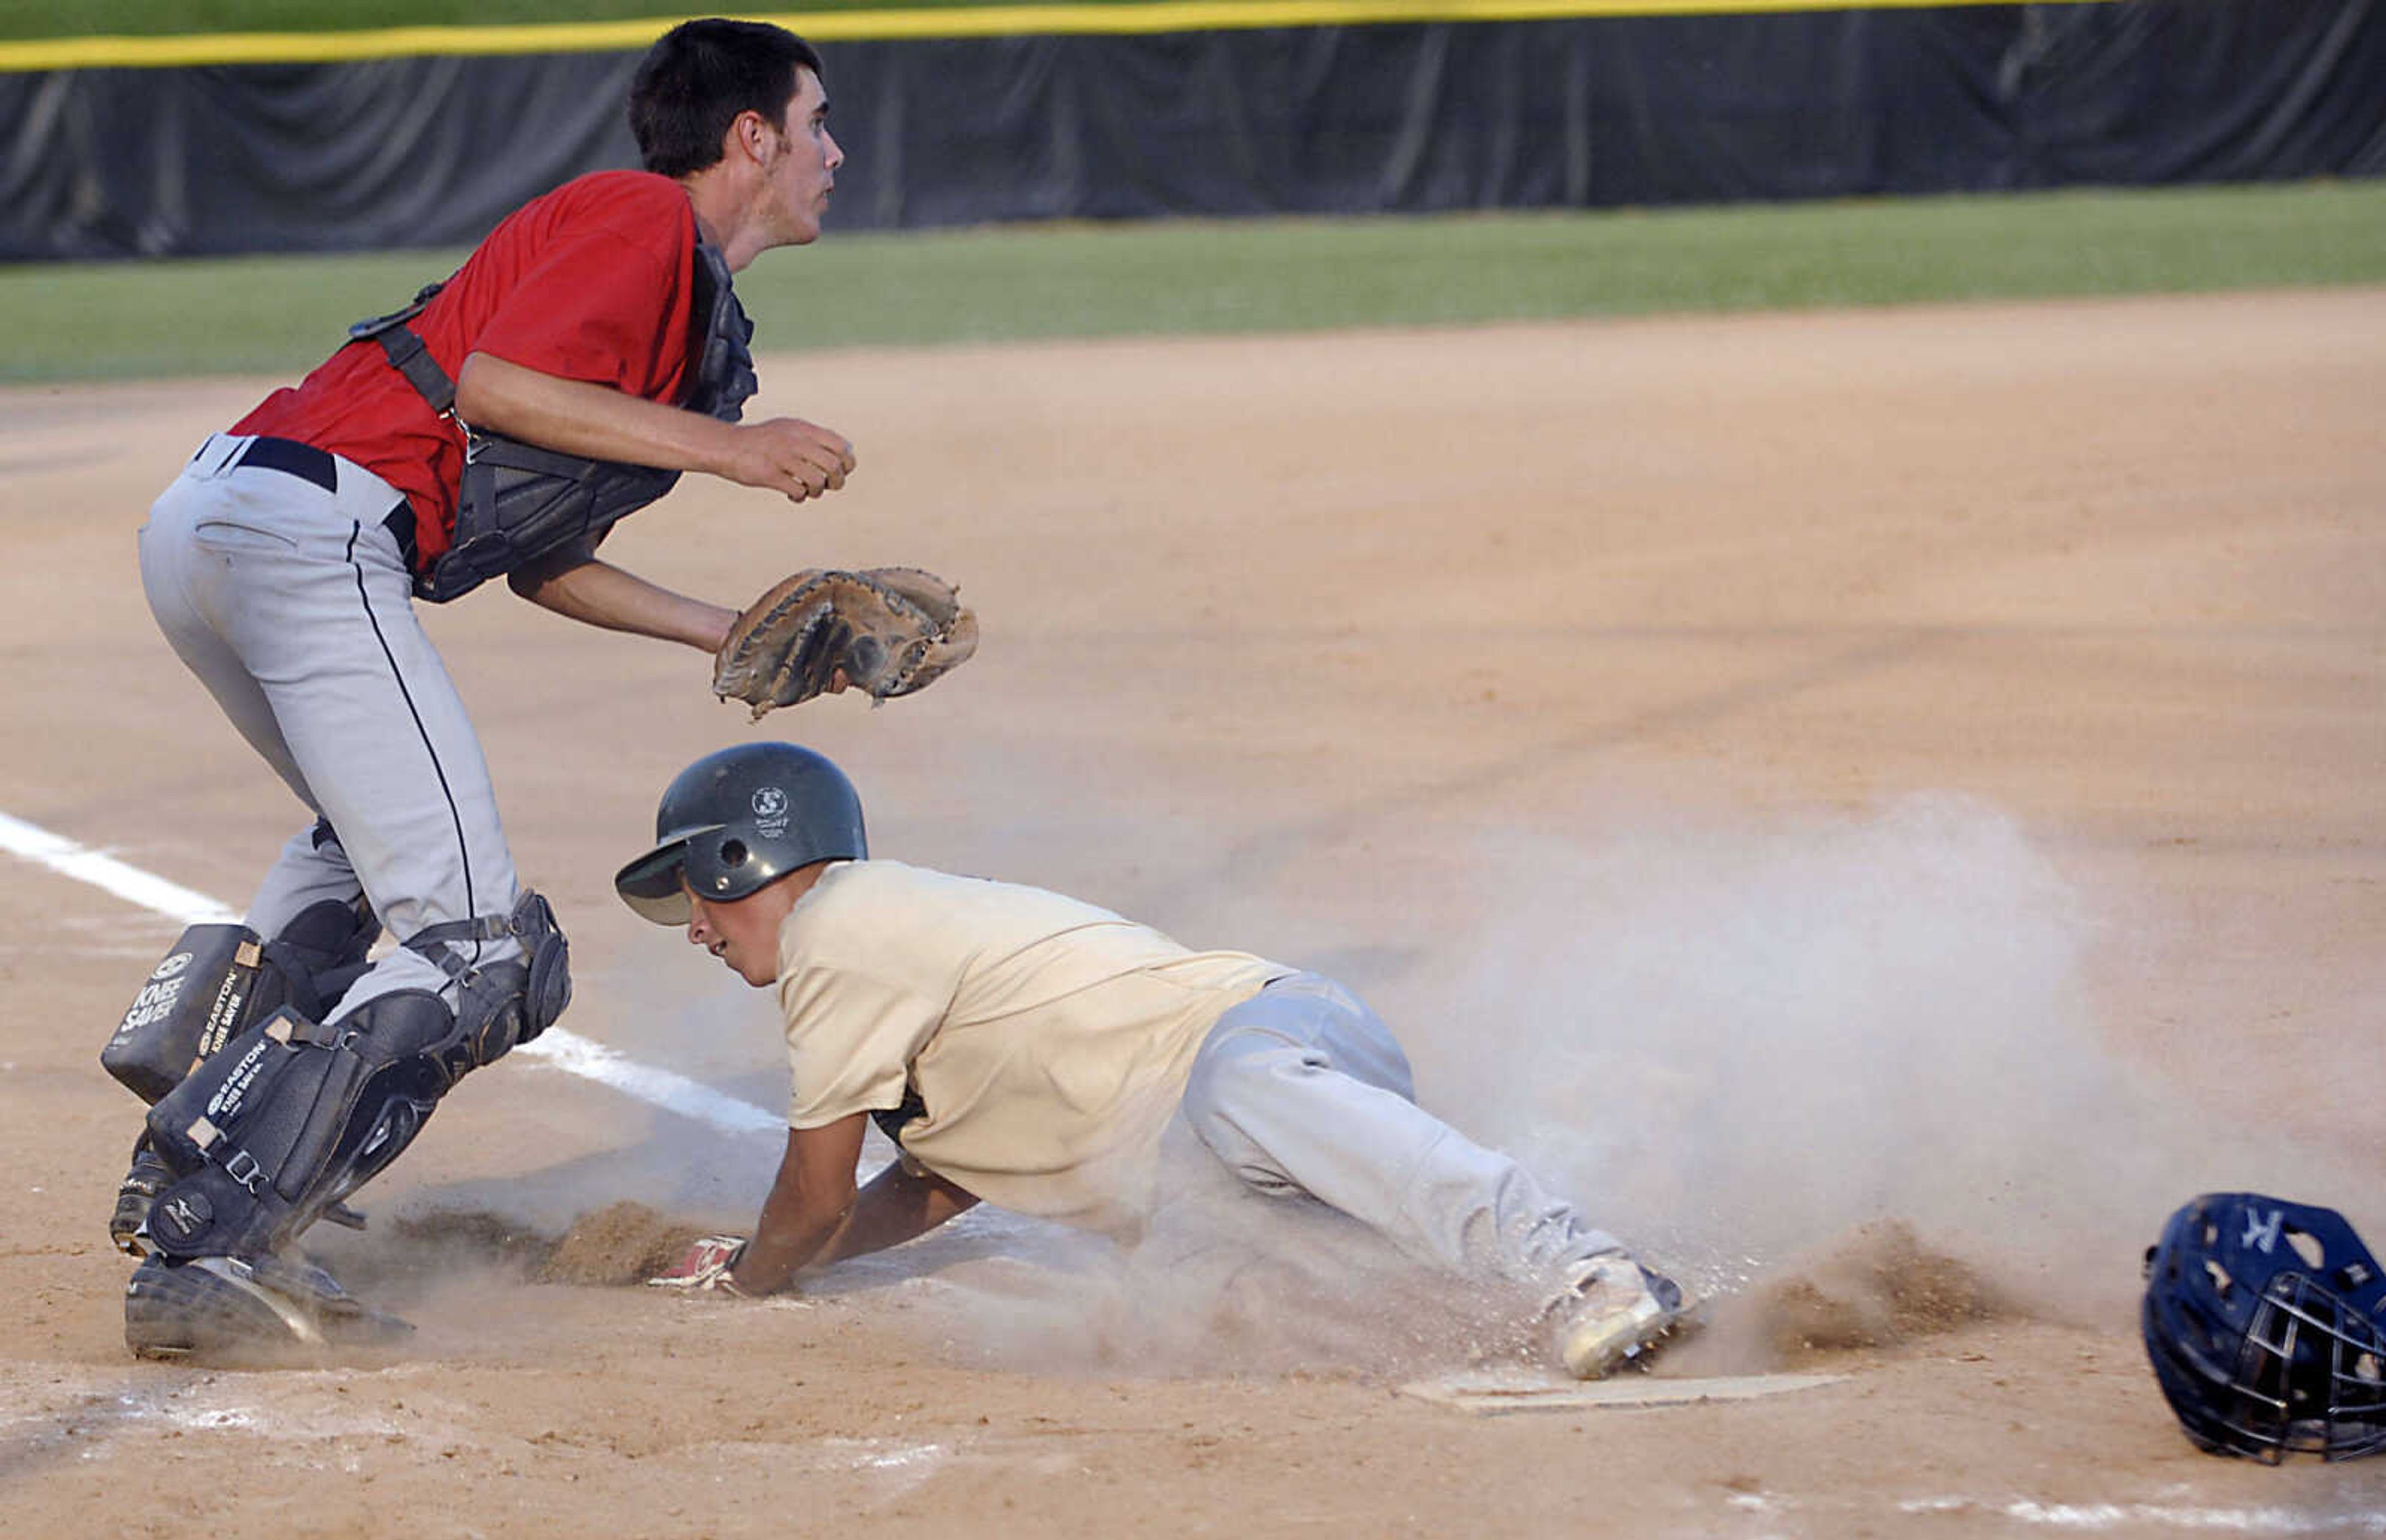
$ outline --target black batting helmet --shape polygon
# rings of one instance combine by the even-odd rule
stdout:
[[[660,925],[685,925],[691,915],[683,884],[710,899],[739,900],[789,871],[823,859],[867,858],[868,850],[861,804],[849,780],[830,759],[812,750],[786,743],[755,743],[721,749],[689,765],[667,788],[658,808],[655,846],[616,873],[616,890],[634,911]]]

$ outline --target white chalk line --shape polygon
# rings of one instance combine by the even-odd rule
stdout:
[[[604,1085],[655,1107],[733,1133],[781,1132],[786,1127],[784,1117],[672,1071],[639,1062],[603,1044],[559,1027],[554,1027],[514,1051],[554,1068]],[[113,857],[0,812],[0,849],[185,924],[238,922],[241,913],[211,897],[132,866]]]
[[[2125,1527],[2154,1527],[2173,1531],[2211,1531],[2254,1534],[2386,1534],[2386,1512],[2304,1512],[2273,1507],[2216,1508],[2154,1503],[2045,1503],[2026,1499],[2003,1501],[1940,1497],[1904,1500],[1897,1506],[1904,1513],[1994,1514],[2017,1522],[2058,1529],[2094,1532]]]
[[[0,848],[186,924],[236,921],[240,916],[217,901],[18,819],[0,812]]]
[[[677,1073],[638,1062],[604,1044],[559,1027],[551,1027],[534,1041],[514,1051],[537,1058],[549,1067],[596,1082],[660,1108],[734,1133],[785,1133],[785,1118]]]

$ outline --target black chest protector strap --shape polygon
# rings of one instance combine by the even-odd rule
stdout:
[[[405,324],[422,311],[446,284],[444,280],[422,286],[408,307],[388,315],[356,323],[349,328],[352,339],[373,338],[379,342],[391,363],[440,414],[446,416],[453,411],[455,384],[435,361],[421,336]]]
[[[662,496],[680,479],[677,471],[566,455],[467,425],[467,455],[451,546],[415,575],[415,594],[432,603],[451,600],[487,582],[577,543],[600,541],[613,523]],[[734,292],[725,260],[715,248],[699,239],[696,246],[688,388],[679,407],[735,422],[757,386],[749,348],[752,327]],[[377,341],[390,362],[438,413],[452,415],[456,387],[408,323],[445,286],[435,282],[420,291],[408,307],[351,326],[351,337]]]

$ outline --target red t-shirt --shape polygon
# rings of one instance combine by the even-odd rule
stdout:
[[[673,180],[642,171],[602,171],[579,178],[525,205],[497,226],[422,312],[408,323],[452,381],[469,354],[479,351],[544,373],[609,386],[647,399],[676,403],[685,391],[695,257],[695,219],[684,189]],[[463,432],[435,412],[388,360],[378,341],[346,344],[295,387],[274,392],[231,432],[293,439],[337,454],[379,474],[407,497],[416,520],[418,561],[425,565],[450,545],[464,452]]]

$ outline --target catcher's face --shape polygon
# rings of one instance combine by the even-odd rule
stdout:
[[[820,80],[808,69],[798,69],[798,89],[789,103],[785,121],[772,132],[763,158],[764,190],[772,244],[807,244],[818,239],[837,169],[845,156],[827,128],[828,105]]]
[[[687,933],[689,943],[703,947],[752,986],[765,987],[777,982],[779,928],[791,903],[785,881],[767,885],[744,899],[727,902],[710,900],[688,889],[690,910]]]

